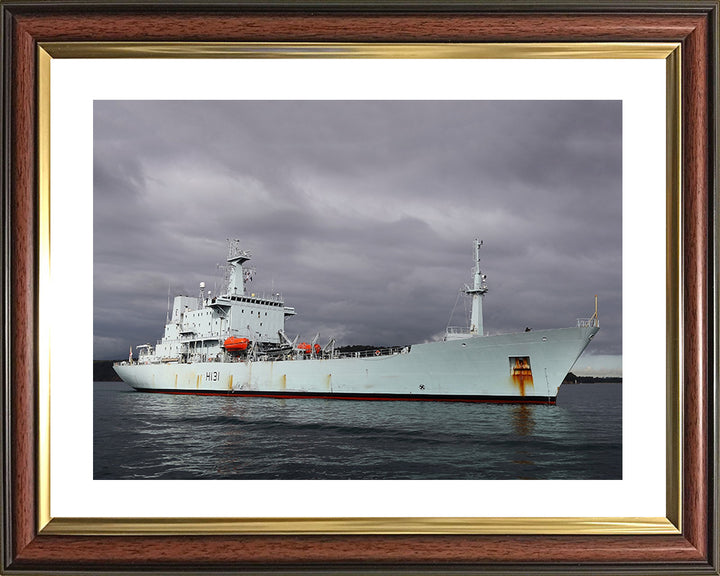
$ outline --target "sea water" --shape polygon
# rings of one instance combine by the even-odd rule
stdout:
[[[94,448],[93,461],[94,479],[622,479],[622,384],[604,383],[562,385],[556,405],[539,405],[437,402],[251,398],[138,393],[122,382],[94,383]]]

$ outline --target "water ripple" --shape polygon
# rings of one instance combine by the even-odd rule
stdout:
[[[331,479],[511,479],[618,479],[622,477],[622,420],[621,385],[608,384],[564,386],[556,406],[394,402],[377,402],[178,396],[135,393],[122,383],[96,383],[94,393],[94,478],[99,479]]]

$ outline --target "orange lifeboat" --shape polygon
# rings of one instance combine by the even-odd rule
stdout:
[[[305,353],[305,354],[309,354],[311,351],[311,345],[305,342],[303,342],[297,345],[297,349]]]
[[[230,337],[225,340],[224,345],[225,349],[229,351],[243,351],[247,350],[249,343],[249,339],[247,338]]]

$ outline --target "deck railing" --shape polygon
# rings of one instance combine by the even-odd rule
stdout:
[[[466,326],[448,326],[446,330],[447,335],[448,334],[470,334],[471,332],[470,328]]]
[[[407,346],[408,347],[387,347],[351,352],[337,352],[331,357],[336,358],[363,358],[377,356],[387,356],[399,354],[408,353],[411,347]]]

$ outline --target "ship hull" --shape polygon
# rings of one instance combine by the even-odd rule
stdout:
[[[359,358],[348,358],[264,361],[128,364],[115,365],[115,370],[122,379],[138,391],[181,394],[300,398],[324,398],[354,400],[387,400],[554,403],[560,384],[598,329],[593,326],[477,337],[413,345],[408,352]]]

